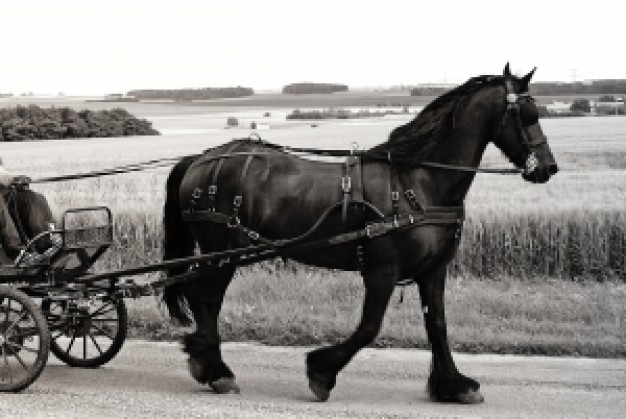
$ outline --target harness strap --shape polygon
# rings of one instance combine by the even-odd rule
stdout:
[[[362,203],[364,199],[363,194],[362,169],[361,158],[354,155],[349,155],[342,167],[342,176],[341,180],[342,198],[342,224],[347,228],[347,224],[348,208],[350,203]]]
[[[240,193],[234,197],[233,204],[233,214],[230,220],[227,224],[229,228],[233,228],[237,226],[241,225],[239,216],[239,212],[240,208],[243,203],[243,192],[241,191],[241,187],[245,179],[251,162],[254,156],[255,155],[251,154],[247,156],[242,172],[240,176]],[[249,203],[248,208],[249,220],[252,214],[251,209],[251,203]],[[252,148],[252,153],[254,150]]]
[[[225,154],[221,154],[216,156],[218,161],[217,166],[215,170],[212,175],[212,179],[210,184],[208,188],[209,209],[215,212],[215,208],[218,180],[218,176],[226,158],[230,157],[230,155],[241,143],[234,143],[227,150]],[[214,159],[206,159],[207,162],[216,160]]]

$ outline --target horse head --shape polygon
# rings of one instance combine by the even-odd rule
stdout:
[[[534,69],[524,76],[519,78],[511,74],[508,62],[505,67],[503,76],[504,82],[505,111],[501,124],[497,129],[493,141],[496,146],[504,153],[515,166],[523,170],[523,179],[535,183],[546,183],[550,177],[558,172],[558,167],[539,122],[539,114],[534,99],[528,94],[529,84],[534,73]]]

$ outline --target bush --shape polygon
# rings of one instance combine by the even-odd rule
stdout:
[[[45,109],[35,105],[26,106],[20,106],[0,109],[0,141],[26,141],[31,140],[97,137],[115,137],[141,135],[156,135],[160,133],[152,128],[151,122],[136,118],[127,111],[120,108],[95,112],[85,109],[78,112],[70,108],[57,108],[53,107]]]
[[[586,99],[575,99],[569,109],[573,112],[580,112],[587,113],[591,112],[590,100]]]
[[[615,102],[616,100],[615,96],[611,95],[604,95],[600,97],[599,96],[598,102]]]

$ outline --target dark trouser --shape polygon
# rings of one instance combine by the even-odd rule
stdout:
[[[0,195],[0,235],[2,247],[6,254],[13,257],[17,255],[24,247],[18,231],[13,221],[6,203],[3,196]]]

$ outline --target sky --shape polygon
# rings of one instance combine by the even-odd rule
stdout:
[[[351,87],[379,87],[425,83],[461,83],[471,77],[483,74],[499,74],[508,60],[514,73],[523,74],[538,66],[534,81],[565,81],[610,78],[626,78],[626,3],[622,0],[567,1],[409,0],[314,0],[205,0],[201,1],[179,0],[79,0],[3,1],[0,6],[0,93],[21,93],[81,95],[124,93],[133,89],[244,86],[257,90],[279,89],[286,84],[305,81],[347,84]]]

